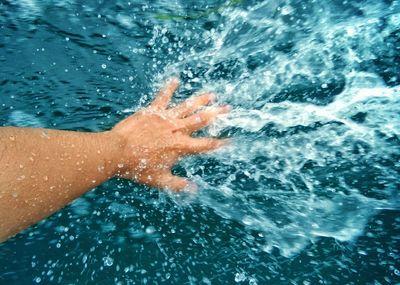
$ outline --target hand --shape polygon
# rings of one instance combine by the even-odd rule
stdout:
[[[204,153],[211,151],[226,144],[226,140],[207,138],[191,138],[192,133],[208,125],[215,120],[218,115],[229,112],[229,106],[217,107],[202,109],[216,98],[213,93],[207,93],[190,99],[173,108],[167,108],[172,96],[180,83],[176,78],[169,81],[150,106],[140,111],[120,122],[112,129],[111,133],[118,135],[123,143],[121,157],[118,161],[118,176],[129,179],[153,187],[169,189],[179,191],[189,186],[190,182],[183,178],[172,175],[171,169],[182,156]]]

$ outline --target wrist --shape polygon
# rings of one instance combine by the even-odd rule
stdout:
[[[126,144],[125,139],[116,132],[108,131],[97,133],[100,135],[99,140],[103,150],[103,164],[105,168],[107,175],[111,178],[117,176],[124,164],[122,154]]]

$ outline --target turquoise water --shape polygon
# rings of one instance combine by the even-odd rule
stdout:
[[[183,84],[174,99],[179,102],[202,89],[216,90],[220,102],[231,104],[234,109],[201,134],[233,138],[231,146],[212,154],[184,159],[174,171],[188,177],[199,185],[199,194],[195,196],[164,193],[126,181],[114,179],[95,189],[51,217],[0,245],[0,284],[349,284],[395,284],[400,282],[400,197],[400,2],[387,0],[363,1],[210,1],[77,1],[8,0],[0,2],[0,125],[26,126],[91,131],[105,130],[152,99],[162,80],[178,74]]]

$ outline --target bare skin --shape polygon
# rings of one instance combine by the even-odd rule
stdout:
[[[98,133],[90,133],[44,129],[0,127],[0,242],[50,215],[89,190],[113,177],[123,177],[153,187],[181,191],[192,184],[185,179],[171,174],[171,169],[179,159],[185,156],[212,151],[224,145],[227,141],[211,138],[192,138],[191,133],[207,126],[219,115],[229,112],[229,106],[202,108],[214,101],[214,94],[208,93],[190,99],[173,108],[167,108],[172,96],[179,84],[178,79],[172,79],[160,92],[158,96],[149,107],[145,108],[116,124],[112,130]]]

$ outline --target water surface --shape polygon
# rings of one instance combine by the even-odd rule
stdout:
[[[5,125],[41,127],[86,131],[105,130],[150,101],[163,79],[177,74],[183,83],[174,101],[179,102],[202,90],[216,90],[219,102],[233,105],[233,111],[199,134],[232,138],[231,146],[212,154],[188,158],[180,162],[174,171],[195,181],[201,190],[197,196],[172,195],[121,180],[114,179],[98,187],[51,217],[0,245],[0,284],[234,284],[395,284],[400,282],[399,250],[400,246],[399,186],[400,181],[400,1],[298,1],[180,1],[68,1],[8,0],[0,3],[0,124]]]

